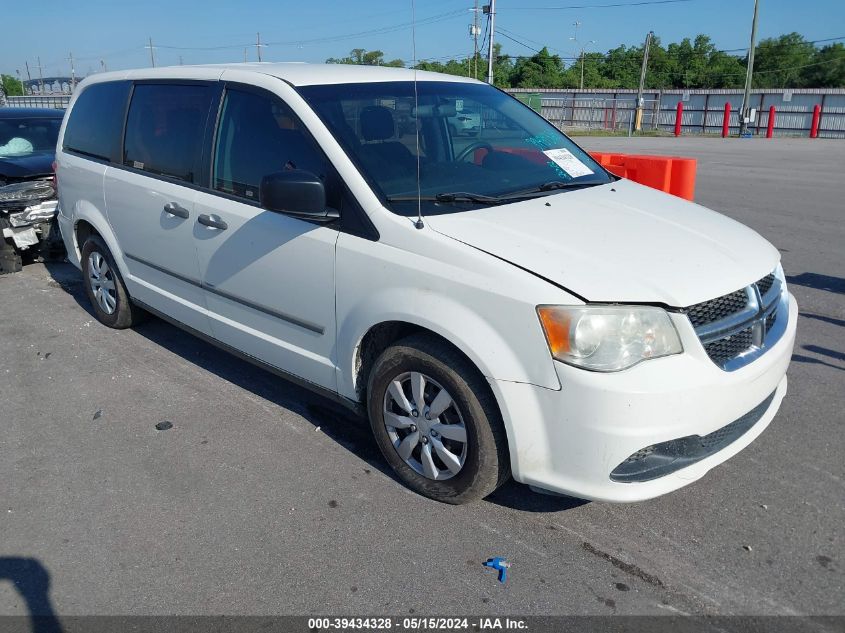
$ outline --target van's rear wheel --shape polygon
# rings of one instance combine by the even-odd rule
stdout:
[[[92,234],[84,243],[81,254],[82,268],[85,281],[85,290],[97,318],[103,324],[113,328],[120,329],[131,327],[142,320],[144,312],[130,301],[125,285],[111,253],[100,236]]]
[[[430,336],[416,335],[401,341],[385,350],[376,361],[370,375],[368,387],[368,413],[375,438],[386,459],[405,483],[417,492],[437,500],[454,504],[466,503],[488,496],[506,480],[510,474],[506,437],[498,409],[483,377],[463,356],[450,346]]]

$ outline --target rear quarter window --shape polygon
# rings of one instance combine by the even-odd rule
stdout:
[[[131,83],[124,81],[94,84],[84,89],[77,99],[70,113],[63,140],[63,149],[77,152],[93,157],[109,160],[118,155],[123,126],[126,104]]]

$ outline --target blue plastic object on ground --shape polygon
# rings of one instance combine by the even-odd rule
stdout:
[[[504,583],[506,582],[506,569],[510,567],[510,564],[500,557],[492,557],[482,564],[485,566],[494,569],[498,570],[498,578],[499,582]]]

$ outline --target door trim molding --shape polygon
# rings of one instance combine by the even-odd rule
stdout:
[[[331,389],[309,381],[239,350],[213,337],[177,320],[139,300],[129,297],[132,302],[152,314],[194,336],[260,368],[318,395],[344,406],[356,415],[365,418],[367,414],[365,406],[360,402],[348,398]]]
[[[325,332],[325,327],[276,310],[263,305],[252,302],[233,294],[216,288],[199,280],[185,276],[129,253],[124,252],[125,258],[136,262],[216,295],[286,322],[322,336]]]

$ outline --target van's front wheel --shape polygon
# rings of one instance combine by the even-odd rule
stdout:
[[[97,235],[91,235],[85,242],[81,250],[82,270],[85,281],[85,290],[97,319],[103,324],[113,328],[120,329],[131,327],[142,320],[144,313],[141,309],[131,303],[128,292],[110,251],[102,239]]]
[[[509,464],[505,433],[498,409],[482,376],[459,352],[433,337],[418,335],[403,340],[385,350],[376,361],[370,375],[368,390],[368,412],[375,438],[386,459],[405,483],[417,492],[437,500],[454,504],[466,503],[488,496],[509,477]]]

